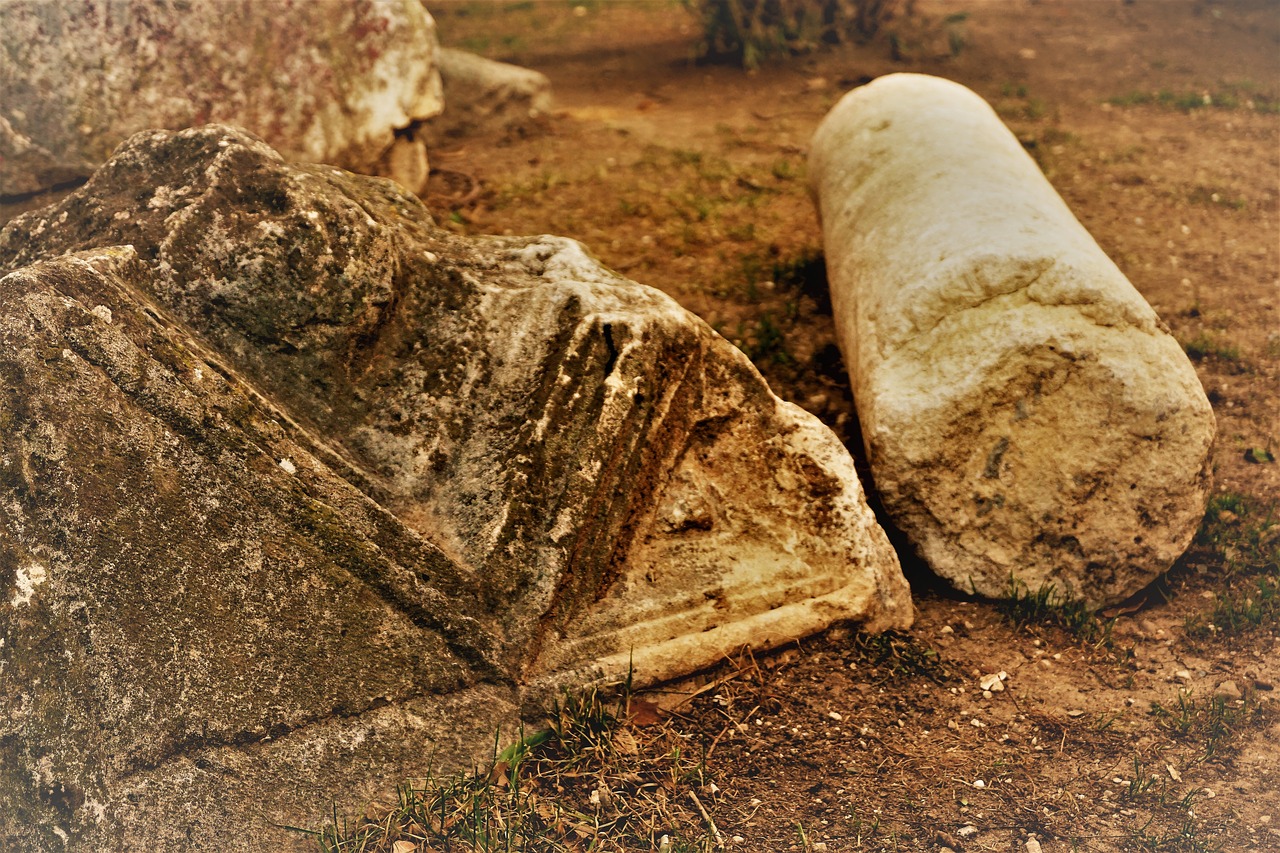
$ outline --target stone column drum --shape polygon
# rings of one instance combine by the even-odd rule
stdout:
[[[1209,454],[1215,431],[1213,414],[1192,366],[1155,312],[1079,223],[1008,129],[980,97],[957,83],[918,74],[893,74],[848,93],[822,122],[811,145],[810,175],[821,216],[833,307],[874,479],[888,512],[933,570],[960,590],[995,597],[1053,586],[1057,596],[1099,606],[1125,599],[1167,570],[1188,545],[1205,509],[1210,487]]]

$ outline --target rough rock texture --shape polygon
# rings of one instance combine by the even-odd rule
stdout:
[[[467,52],[450,48],[440,48],[438,60],[446,105],[443,114],[429,122],[428,129],[433,139],[461,135],[483,129],[518,130],[549,114],[552,108],[551,82],[543,73],[518,66],[495,61]]]
[[[813,417],[773,397],[745,357],[662,294],[612,275],[563,238],[459,238],[435,227],[420,203],[393,184],[324,167],[290,166],[259,140],[225,127],[137,134],[86,186],[59,204],[12,221],[0,241],[0,527],[0,847],[96,849],[279,849],[297,838],[271,830],[270,823],[314,825],[332,797],[347,804],[435,763],[456,768],[491,745],[496,726],[538,706],[558,685],[634,672],[640,684],[694,670],[745,644],[769,646],[850,618],[874,629],[908,624],[912,606],[894,554],[865,504],[847,452]]]
[[[331,163],[360,172],[391,175],[417,191],[424,181],[425,148],[408,137],[396,141],[393,132],[440,113],[442,106],[434,23],[418,0],[277,3],[258,0],[220,0],[189,3],[148,0],[78,0],[74,3],[39,0],[8,0],[0,5],[0,183],[0,197],[35,192],[72,179],[86,177],[130,134],[148,128],[181,128],[216,120],[251,129],[292,159]]]
[[[819,201],[834,308],[875,482],[888,511],[935,571],[960,589],[996,597],[1009,593],[1011,576],[1034,591],[1051,582],[1058,592],[1097,605],[1124,599],[1163,573],[1188,545],[1206,506],[1214,418],[1194,370],[1157,316],[1069,211],[1010,132],[979,97],[958,84],[921,75],[894,74],[849,93],[821,124],[812,143],[810,175]]]
[[[82,253],[28,267],[0,280],[0,749],[0,850],[75,850],[248,849],[227,836],[241,827],[258,834],[274,823],[314,823],[332,798],[370,798],[388,781],[422,772],[422,749],[448,765],[466,762],[502,722],[509,732],[516,715],[516,689],[501,668],[493,630],[469,615],[480,598],[474,579],[344,480],[322,461],[329,455],[204,352],[146,296],[155,274],[129,247]]]

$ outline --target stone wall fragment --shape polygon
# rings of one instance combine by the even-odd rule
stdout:
[[[216,120],[250,129],[292,160],[332,163],[355,171],[391,175],[417,191],[425,184],[423,143],[394,137],[395,132],[438,114],[443,109],[434,22],[419,0],[278,3],[247,0],[159,4],[150,0],[85,0],[77,3],[9,0],[0,11],[0,197],[31,193],[91,174],[127,136],[147,128],[181,128]]]
[[[314,844],[272,826],[317,824],[335,799],[358,802],[381,795],[389,782],[436,768],[482,760],[497,728],[514,731],[519,719],[518,689],[501,665],[499,633],[479,607],[475,578],[333,471],[331,452],[235,376],[144,294],[153,272],[131,247],[91,250],[27,266],[0,281],[0,850],[287,849]]]
[[[311,845],[275,825],[315,826],[332,800],[348,803],[430,769],[466,769],[522,711],[535,724],[549,692],[591,680],[632,678],[639,685],[688,673],[747,646],[770,647],[849,619],[871,630],[909,625],[912,605],[896,557],[866,504],[846,449],[814,417],[776,398],[742,354],[660,292],[617,277],[565,238],[463,238],[436,227],[419,201],[392,182],[321,166],[291,165],[256,137],[215,126],[137,134],[84,186],[56,205],[18,217],[0,235],[0,506],[0,847],[39,851],[74,849],[185,848],[196,837],[212,849],[277,850]]]
[[[922,75],[897,73],[846,94],[819,127],[812,145],[810,175],[820,210],[834,309],[876,487],[889,513],[933,569],[962,591],[997,597],[1008,594],[1013,580],[1034,591],[1052,583],[1059,594],[1097,606],[1124,599],[1164,572],[1188,545],[1204,510],[1209,488],[1209,452],[1215,429],[1211,410],[1191,364],[1156,314],[1080,225],[1025,151],[983,100],[958,84]]]

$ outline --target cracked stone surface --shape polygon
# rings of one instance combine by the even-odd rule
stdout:
[[[84,187],[55,206],[15,219],[0,235],[0,613],[0,846],[37,850],[88,849],[310,849],[310,841],[271,825],[315,826],[333,799],[353,807],[427,767],[464,768],[562,686],[634,675],[639,685],[691,672],[746,644],[766,648],[850,619],[870,630],[909,625],[913,609],[895,555],[866,505],[847,451],[814,417],[774,397],[743,355],[664,295],[602,269],[577,243],[559,238],[461,238],[435,227],[421,203],[392,183],[321,166],[288,165],[266,144],[238,130],[215,127],[135,135]]]
[[[1212,412],[1192,366],[1161,320],[1080,224],[987,103],[961,85],[924,75],[895,73],[845,95],[820,126],[812,143],[810,175],[820,210],[835,314],[875,483],[888,511],[933,570],[961,590],[1001,598],[1018,582],[1034,592],[1051,583],[1059,594],[1097,606],[1122,600],[1157,578],[1186,549],[1203,514],[1210,487],[1209,451],[1216,431]]]
[[[31,193],[88,176],[131,134],[149,128],[180,128],[215,121],[248,128],[293,160],[331,163],[362,173],[390,175],[416,191],[425,183],[426,155],[421,143],[394,132],[441,113],[443,104],[434,21],[418,0],[366,0],[350,3],[305,2],[288,5],[250,0],[161,4],[146,0],[83,0],[73,3],[38,0],[7,0],[0,9],[0,154],[0,197]]]

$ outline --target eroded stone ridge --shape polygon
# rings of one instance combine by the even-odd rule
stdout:
[[[225,127],[137,134],[85,186],[59,204],[12,221],[0,238],[0,501],[0,840],[28,849],[129,849],[207,839],[211,849],[279,849],[295,840],[269,825],[316,823],[330,800],[352,802],[434,763],[455,768],[492,746],[493,732],[562,684],[633,674],[641,684],[707,666],[742,645],[771,646],[849,618],[873,629],[909,624],[912,606],[894,554],[867,507],[846,451],[814,418],[774,397],[743,355],[662,294],[609,273],[574,242],[553,237],[463,239],[436,228],[420,203],[393,183],[319,166],[290,166],[257,138]]]
[[[1204,511],[1210,485],[1209,452],[1216,431],[1212,412],[1192,366],[1156,314],[1079,223],[987,103],[959,84],[922,75],[896,73],[847,94],[824,121],[813,139],[810,172],[821,215],[834,308],[876,486],[890,514],[934,570],[962,591],[1000,597],[1017,581],[1034,592],[1051,583],[1059,593],[1097,606],[1126,598],[1163,573],[1186,548]]]
[[[92,173],[130,134],[148,128],[181,128],[216,120],[250,129],[294,160],[334,163],[359,172],[391,175],[417,191],[425,181],[425,149],[397,131],[440,113],[443,107],[434,22],[418,0],[277,3],[248,0],[159,4],[150,0],[78,0],[74,3],[39,0],[6,0],[0,12],[0,196],[36,192]]]

